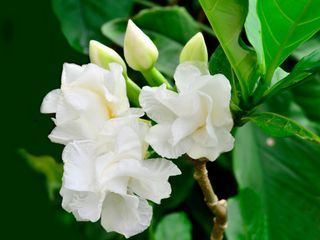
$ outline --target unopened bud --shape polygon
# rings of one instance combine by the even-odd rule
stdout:
[[[153,68],[157,60],[158,56],[158,52],[157,48],[148,36],[144,33],[129,19],[126,31],[124,41],[124,54],[126,61],[131,68],[138,71],[145,71]]]
[[[207,49],[203,35],[199,32],[190,39],[184,47],[181,52],[180,57],[180,63],[187,62],[187,61],[208,62],[208,54]]]
[[[109,64],[113,62],[113,63],[117,63],[121,65],[123,69],[123,72],[126,74],[127,71],[125,62],[124,61],[119,54],[112,49],[94,40],[91,40],[89,44],[89,55],[91,63],[93,63],[105,69],[109,69]]]

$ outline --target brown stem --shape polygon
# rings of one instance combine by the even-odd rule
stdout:
[[[224,199],[220,200],[218,198],[214,192],[210,181],[208,177],[206,166],[207,160],[205,159],[199,159],[197,160],[192,160],[195,169],[194,174],[195,179],[198,183],[204,195],[204,199],[207,205],[211,211],[214,215],[213,222],[213,229],[209,240],[222,240],[223,238],[224,231],[227,225],[227,203]]]

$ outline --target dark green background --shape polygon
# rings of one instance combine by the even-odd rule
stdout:
[[[87,62],[87,58],[75,52],[67,43],[60,30],[58,21],[51,8],[51,1],[47,0],[37,1],[2,1],[0,9],[0,20],[1,92],[1,171],[1,239],[82,239],[83,235],[76,224],[65,224],[61,214],[57,214],[61,209],[48,201],[44,178],[33,171],[17,153],[17,148],[24,148],[36,155],[49,154],[59,158],[61,146],[50,143],[47,136],[53,126],[49,118],[40,114],[39,110],[41,102],[46,93],[55,88],[59,87],[61,70],[63,62],[75,62],[79,64]]]

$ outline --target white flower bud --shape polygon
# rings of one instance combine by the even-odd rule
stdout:
[[[180,57],[180,63],[183,63],[189,61],[193,61],[208,62],[208,54],[207,49],[203,35],[199,32],[190,39],[184,47],[181,52]]]
[[[89,55],[91,63],[93,63],[105,69],[109,70],[109,64],[113,62],[117,63],[121,65],[123,69],[124,74],[125,73],[127,72],[126,65],[124,61],[119,54],[112,49],[94,40],[91,40],[89,44]]]
[[[127,62],[130,67],[135,70],[140,71],[145,71],[150,69],[154,67],[158,57],[158,51],[156,47],[149,37],[145,34],[129,19],[125,35],[124,44],[124,55]]]

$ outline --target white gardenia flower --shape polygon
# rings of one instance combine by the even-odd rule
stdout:
[[[76,140],[91,139],[95,137],[103,126],[106,120],[127,114],[129,108],[129,104],[126,92],[125,80],[122,74],[122,66],[116,63],[110,63],[108,71],[94,64],[90,64],[81,66],[74,64],[64,64],[61,80],[61,88],[51,91],[44,99],[41,108],[41,113],[55,113],[55,117],[54,121],[56,126],[49,136],[52,141],[57,143],[66,144],[71,141]]]
[[[166,89],[164,85],[157,87],[144,87],[141,92],[139,101],[142,107],[149,117],[158,123],[151,128],[146,137],[146,141],[150,144],[157,153],[164,157],[171,158],[176,158],[183,154],[187,153],[192,159],[206,158],[213,162],[222,152],[230,151],[233,147],[234,139],[230,133],[233,125],[233,119],[229,107],[231,95],[231,87],[227,78],[223,74],[210,75],[206,67],[198,63],[197,65],[189,62],[178,65],[174,77],[177,87],[178,93]]]
[[[101,218],[101,224],[108,231],[115,231],[122,234],[127,238],[143,231],[149,226],[152,216],[152,209],[146,200],[150,200],[156,203],[160,203],[161,199],[169,197],[171,192],[171,188],[168,180],[169,176],[177,175],[181,173],[179,169],[170,161],[162,159],[155,159],[143,160],[146,153],[147,144],[143,140],[148,129],[149,125],[143,123],[134,118],[126,117],[122,118],[115,118],[108,121],[99,138],[94,140],[74,141],[66,146],[63,153],[64,168],[63,183],[60,193],[63,198],[62,206],[66,210],[73,213],[77,220],[82,221],[96,221]]]

